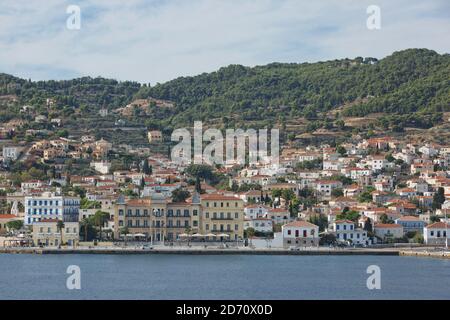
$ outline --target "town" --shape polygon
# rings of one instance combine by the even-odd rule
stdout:
[[[321,144],[299,148],[283,144],[278,163],[243,164],[228,162],[222,165],[191,164],[172,161],[169,153],[153,152],[152,146],[159,151],[166,138],[160,130],[148,130],[147,135],[149,147],[141,148],[113,144],[105,139],[83,134],[78,140],[63,134],[53,139],[37,138],[36,132],[28,132],[33,138],[20,142],[14,139],[3,145],[2,152],[0,232],[0,248],[46,247],[59,248],[127,247],[214,248],[277,249],[298,250],[302,248],[350,248],[387,247],[404,244],[419,246],[444,246],[448,244],[450,181],[448,177],[450,146],[425,142],[419,143],[389,136],[355,137],[339,145]],[[7,136],[24,123],[11,121],[2,128]],[[62,123],[53,118],[50,123],[57,128]],[[34,121],[49,121],[41,117]]]

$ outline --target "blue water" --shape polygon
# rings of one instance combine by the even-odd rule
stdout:
[[[450,299],[450,260],[408,257],[382,256],[299,256],[197,255],[18,255],[0,254],[0,299],[261,299]],[[378,265],[381,269],[381,290],[367,290],[366,281],[369,276],[366,272],[368,265]],[[66,279],[70,276],[66,272],[68,265],[78,265],[81,270],[81,290],[67,290]]]

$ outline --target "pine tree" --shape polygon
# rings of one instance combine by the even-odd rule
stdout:
[[[143,163],[142,172],[147,175],[151,174],[151,168],[150,170],[148,159],[146,158]]]

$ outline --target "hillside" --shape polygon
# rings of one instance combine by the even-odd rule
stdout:
[[[17,116],[22,105],[34,106],[34,113],[73,119],[73,115],[88,119],[90,125],[97,122],[99,109],[106,108],[114,112],[105,125],[109,126],[119,117],[126,116],[130,124],[169,129],[174,127],[192,125],[193,120],[213,121],[235,125],[258,121],[264,124],[273,124],[273,120],[305,118],[312,121],[321,119],[335,109],[333,117],[360,117],[372,113],[393,114],[394,119],[411,123],[426,122],[425,127],[441,121],[440,113],[450,110],[450,55],[437,53],[426,49],[411,49],[393,53],[384,59],[364,58],[346,59],[312,63],[275,63],[251,68],[238,65],[232,65],[211,73],[206,73],[192,77],[181,77],[171,81],[153,86],[142,85],[135,82],[119,82],[115,80],[88,77],[65,81],[42,81],[34,82],[0,73],[0,121],[7,121]],[[138,99],[156,99],[174,104],[173,108],[161,108],[156,104],[130,110],[124,113],[119,111]],[[407,114],[418,114],[421,118],[406,118]],[[53,102],[49,107],[48,98]]]

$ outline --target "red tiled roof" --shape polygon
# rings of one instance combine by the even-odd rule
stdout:
[[[444,222],[436,222],[427,226],[426,227],[427,229],[431,228],[432,229],[445,229],[446,227]],[[450,228],[450,224],[447,224],[447,227]]]
[[[305,221],[294,221],[284,225],[283,227],[317,227],[317,226],[309,222]]]
[[[11,214],[0,214],[0,219],[9,219],[20,218],[16,216]]]

